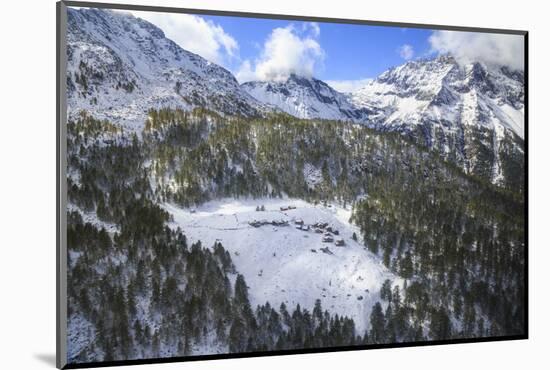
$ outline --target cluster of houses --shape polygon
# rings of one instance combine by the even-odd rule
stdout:
[[[281,219],[282,220],[275,220],[269,221],[264,219],[262,220],[254,220],[249,222],[249,225],[257,228],[263,226],[267,225],[278,226],[289,226],[289,222]]]
[[[337,239],[336,242],[334,236],[339,235],[339,231],[336,229],[330,226],[325,222],[317,222],[310,226],[305,224],[302,219],[295,220],[296,229],[304,231],[308,231],[311,229],[313,229],[315,233],[324,234],[322,240],[323,242],[328,243],[332,243],[334,242],[336,246],[345,246],[345,241],[342,239]]]
[[[309,231],[310,230],[310,226],[305,224],[303,220],[301,219],[297,219],[293,222],[295,223],[295,228],[299,230],[305,231]]]
[[[292,210],[296,209],[296,207],[291,205],[287,206],[282,206],[280,207],[280,211],[285,211]]]
[[[305,224],[303,220],[298,218],[294,220],[295,228],[302,231],[308,232],[312,230],[316,233],[323,234],[322,243],[333,243],[337,246],[345,247],[345,243],[344,239],[335,239],[335,236],[339,236],[339,230],[331,226],[326,222],[317,222],[311,225]],[[282,220],[275,220],[269,221],[265,219],[260,220],[254,220],[249,222],[249,225],[256,228],[267,225],[278,226],[289,226],[289,221]],[[296,209],[295,206],[290,205],[288,206],[281,206],[280,209],[282,212]],[[265,206],[256,206],[256,211],[265,211]],[[325,253],[328,253],[328,246],[326,249]]]

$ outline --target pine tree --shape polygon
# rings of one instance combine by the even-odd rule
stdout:
[[[391,281],[388,279],[386,279],[383,284],[380,291],[380,295],[381,299],[391,302],[392,300],[392,293],[391,289],[392,285]]]
[[[370,317],[371,331],[370,329],[369,338],[371,343],[384,343],[386,339],[386,332],[385,334],[386,323],[385,316],[382,310],[382,305],[378,302],[376,302],[373,307]]]

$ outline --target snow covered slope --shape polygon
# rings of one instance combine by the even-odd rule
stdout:
[[[377,115],[370,117],[378,127],[385,127],[407,125],[417,125],[427,121],[436,122],[444,126],[456,125],[481,126],[493,129],[501,126],[512,131],[523,138],[524,124],[524,100],[523,73],[511,71],[505,68],[489,67],[478,62],[461,67],[451,56],[446,55],[434,59],[413,61],[387,71],[358,91],[352,94],[352,102],[359,107],[367,107],[377,111]]]
[[[478,62],[462,66],[449,54],[432,59],[412,61],[387,71],[358,91],[352,94],[351,100],[357,107],[369,109],[372,113],[369,117],[368,125],[382,131],[398,131],[406,134],[420,144],[428,146],[459,165],[468,173],[475,173],[496,183],[508,181],[506,178],[516,174],[506,174],[504,167],[509,168],[508,159],[523,156],[524,117],[524,73],[503,67],[488,66]]]
[[[272,81],[253,81],[242,84],[243,88],[258,100],[276,107],[296,117],[307,119],[317,118],[361,122],[366,121],[368,110],[354,107],[348,100],[347,96],[335,90],[323,81],[313,78],[302,77],[292,73],[284,82]]]
[[[267,108],[241,89],[237,81],[229,71],[197,55],[180,48],[177,44],[166,38],[162,30],[150,23],[127,13],[98,9],[76,9],[68,8],[67,51],[68,55],[67,78],[69,117],[84,109],[89,111],[97,118],[106,118],[132,129],[140,129],[144,123],[148,109],[166,107],[187,109],[198,106],[229,114],[257,115]]]
[[[353,232],[359,233],[358,229],[348,222],[351,210],[334,206],[326,207],[295,199],[266,199],[244,200],[227,199],[207,203],[196,209],[182,209],[169,204],[163,206],[173,217],[173,227],[181,227],[190,241],[195,242],[200,240],[204,246],[211,247],[218,240],[229,251],[237,270],[246,277],[252,306],[268,302],[276,308],[283,302],[289,307],[295,307],[297,303],[306,308],[313,307],[316,298],[333,314],[346,315],[354,319],[359,334],[369,326],[368,320],[372,306],[379,298],[380,287],[386,278],[400,285],[402,281],[384,267],[380,259],[365,249],[362,244],[352,239]],[[322,242],[324,234],[316,233],[311,225],[317,222],[324,222],[338,230],[339,235],[333,235],[334,242]],[[275,226],[271,224],[254,227],[249,222],[262,221],[289,221],[288,226]],[[311,226],[309,231],[297,229],[295,223],[298,219]],[[343,239],[346,246],[335,246],[337,239]],[[281,212],[281,208],[290,205],[297,208]],[[258,205],[265,205],[265,211],[255,211]]]

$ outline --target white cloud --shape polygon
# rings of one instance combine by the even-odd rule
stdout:
[[[256,74],[254,70],[253,69],[252,62],[249,60],[244,60],[235,75],[237,79],[240,83],[257,80]]]
[[[365,79],[349,80],[329,80],[325,81],[327,84],[336,90],[343,93],[351,93],[356,91],[368,84],[373,79],[369,78],[363,78]]]
[[[315,38],[319,38],[320,34],[320,27],[318,23],[316,22],[305,22],[307,23],[303,23],[302,28],[305,32],[309,31],[312,37]]]
[[[408,44],[403,44],[398,50],[400,57],[406,60],[410,60],[414,55],[414,50],[412,46]]]
[[[183,14],[176,14],[152,12],[132,11],[133,15],[148,21],[162,29],[167,37],[175,42],[184,49],[197,54],[215,63],[224,65],[229,60],[237,56],[239,47],[238,43],[231,35],[227,34],[221,26],[211,21],[207,21],[201,17],[193,15]]]
[[[523,36],[517,35],[512,35],[450,31],[436,31],[430,36],[429,40],[433,52],[442,53],[451,53],[460,63],[481,62],[494,65],[502,65],[521,70],[524,68],[524,45]]]
[[[284,28],[275,28],[265,42],[259,57],[256,61],[245,60],[236,74],[238,81],[243,82],[253,80],[272,80],[281,81],[286,79],[292,73],[308,77],[313,75],[316,70],[321,67],[325,54],[317,39],[320,32],[318,25],[310,23],[305,31],[299,32],[291,25]]]

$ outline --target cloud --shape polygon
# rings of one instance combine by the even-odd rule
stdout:
[[[429,41],[432,51],[440,54],[449,53],[453,55],[459,63],[483,62],[487,64],[505,66],[518,70],[523,70],[524,66],[524,43],[523,36],[517,35],[512,35],[450,31],[436,31],[430,36]]]
[[[219,25],[195,15],[181,14],[175,14],[151,12],[133,11],[133,15],[148,21],[162,29],[167,37],[175,42],[184,49],[197,54],[215,63],[224,65],[230,60],[238,56],[239,47],[238,42]]]
[[[292,73],[308,77],[312,76],[317,69],[321,67],[325,54],[317,39],[320,34],[319,26],[314,23],[309,23],[306,28],[302,28],[301,32],[291,25],[283,28],[277,28],[273,29],[263,46],[259,58],[253,61],[249,60],[244,60],[236,74],[237,79],[241,82],[253,80],[263,80],[284,81]]]
[[[257,80],[256,73],[253,68],[252,63],[250,60],[244,60],[235,75],[237,79],[240,83]]]
[[[412,46],[408,44],[403,44],[398,50],[400,57],[406,60],[410,60],[414,55],[414,50]]]
[[[351,93],[356,91],[363,87],[367,84],[373,80],[370,78],[363,78],[365,79],[349,80],[329,80],[325,81],[327,84],[336,90],[343,93]]]
[[[320,27],[318,23],[316,22],[305,22],[307,23],[303,23],[302,28],[303,31],[307,32],[309,31],[312,37],[315,38],[319,38],[320,34]]]

